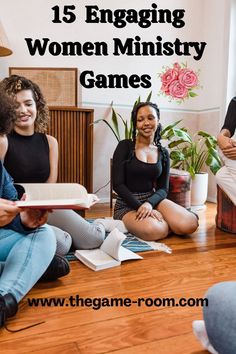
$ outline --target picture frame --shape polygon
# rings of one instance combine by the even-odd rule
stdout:
[[[60,68],[38,67],[9,67],[9,75],[18,75],[23,76],[38,84],[38,85],[42,91],[48,105],[48,106],[63,107],[77,107],[78,101],[78,68]]]

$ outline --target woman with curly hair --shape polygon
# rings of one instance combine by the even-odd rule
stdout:
[[[129,232],[145,240],[156,240],[164,238],[171,232],[178,234],[188,234],[194,232],[198,226],[198,220],[196,215],[188,211],[184,208],[167,199],[169,184],[169,156],[167,151],[160,143],[160,136],[161,126],[159,122],[160,117],[160,113],[156,104],[149,102],[142,102],[136,105],[132,113],[133,131],[133,136],[132,140],[124,140],[119,143],[113,155],[113,186],[118,196],[115,206],[114,213],[114,219],[122,220]]]
[[[44,225],[47,220],[48,213],[45,211],[34,210],[25,208],[24,210],[18,208],[15,202],[17,199],[17,193],[15,189],[11,178],[0,161],[0,327],[4,326],[7,319],[15,315],[17,311],[19,302],[42,276],[51,276],[50,267],[60,264],[55,259],[56,242],[55,235],[51,227]],[[15,103],[4,93],[0,90],[0,135],[8,133],[16,118],[15,109]],[[57,272],[58,276],[62,275]]]
[[[17,115],[13,131],[6,136],[0,139],[0,159],[4,160],[4,165],[16,183],[56,183],[58,170],[58,147],[57,140],[46,133],[49,121],[49,112],[43,95],[38,85],[24,77],[13,75],[1,81],[0,85],[9,96],[13,97],[17,105],[16,111]],[[105,236],[105,227],[100,223],[89,223],[74,211],[70,210],[55,210],[49,217],[49,224],[59,227],[65,231],[67,238],[64,239],[64,245],[61,235],[60,240],[61,255],[66,254],[70,246],[68,233],[71,235],[75,249],[87,249],[99,247],[103,241]],[[56,233],[58,238],[58,229]]]

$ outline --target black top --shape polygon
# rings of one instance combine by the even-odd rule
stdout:
[[[236,97],[234,97],[231,101],[228,107],[227,113],[226,115],[224,124],[221,130],[223,129],[227,129],[230,131],[231,137],[234,135],[236,127]]]
[[[46,182],[50,174],[49,149],[48,139],[45,134],[41,133],[35,133],[30,136],[24,136],[17,133],[14,131],[8,135],[8,149],[4,161],[4,165],[6,169],[13,178],[14,182],[19,183],[42,183]]]
[[[148,192],[153,190],[153,193],[147,201],[154,207],[158,205],[161,201],[167,197],[169,185],[169,169],[170,167],[168,151],[165,148],[165,154],[166,158],[164,160],[163,152],[159,147],[158,152],[158,161],[155,163],[147,163],[139,160],[136,156],[134,150],[134,143],[130,140],[122,140],[118,145],[113,156],[113,187],[116,193],[132,208],[136,210],[139,208],[142,203],[135,198],[132,193],[136,192]]]

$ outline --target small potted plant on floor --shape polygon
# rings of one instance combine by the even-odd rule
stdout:
[[[172,161],[171,167],[188,171],[192,177],[191,198],[191,205],[195,206],[204,204],[207,198],[208,176],[207,172],[203,172],[203,168],[206,164],[214,174],[218,171],[221,166],[221,162],[217,150],[217,141],[215,137],[204,131],[199,131],[191,137],[186,128],[177,128],[177,125],[182,121],[180,120],[166,127],[162,132],[162,139],[166,139],[170,141],[168,145],[170,152],[170,157]]]

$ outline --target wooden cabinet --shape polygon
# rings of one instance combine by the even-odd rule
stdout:
[[[49,130],[49,134],[53,136],[58,140],[59,150],[59,161],[58,182],[65,183],[79,183],[85,186],[87,190],[91,193],[93,189],[93,125],[91,125],[93,122],[94,111],[90,109],[67,107],[53,107],[49,107],[51,120]]]

